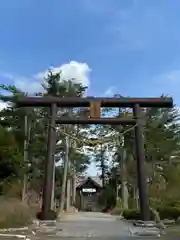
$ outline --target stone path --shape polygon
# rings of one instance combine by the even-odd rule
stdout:
[[[117,218],[116,216],[112,216],[108,214],[101,213],[87,212],[83,212],[85,213],[79,212],[81,213],[75,213],[67,215],[65,220],[56,223],[56,230],[48,233],[48,236],[42,238],[45,239],[50,239],[57,238],[65,240],[75,239],[80,240],[84,240],[88,238],[92,238],[95,240],[119,240],[142,239],[150,239],[154,240],[160,238],[152,237],[144,237],[146,236],[136,237],[132,236],[131,231],[136,228],[132,226],[133,225],[127,222]],[[141,231],[141,229],[137,231]]]
[[[63,230],[58,233],[58,236],[64,237],[85,238],[92,238],[90,237],[109,239],[109,238],[114,239],[120,239],[120,237],[129,236],[129,224],[126,223],[120,220],[117,220],[117,217],[102,213],[86,212],[84,213],[77,213],[67,216],[66,221],[59,223],[59,227],[63,228],[61,229]]]
[[[43,225],[37,229],[36,235],[28,235],[30,240],[50,240],[54,239],[67,240],[84,240],[88,238],[92,238],[95,240],[117,240],[144,239],[142,240],[149,239],[153,240],[158,239],[162,239],[164,240],[168,238],[161,237],[163,238],[142,236],[141,237],[137,236],[132,236],[131,232],[137,231],[142,232],[142,230],[132,226],[132,224],[126,222],[126,221],[119,219],[115,216],[110,216],[112,215],[101,213],[87,212],[81,213],[75,213],[67,215],[65,219],[55,223],[51,223]],[[6,238],[0,237],[0,240],[9,239],[11,238]],[[17,238],[12,238],[10,239],[14,240]],[[22,233],[17,233],[20,234]],[[169,239],[172,240],[174,239]]]

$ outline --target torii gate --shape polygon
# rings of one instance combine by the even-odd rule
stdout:
[[[162,108],[173,107],[173,102],[172,98],[97,98],[93,97],[81,98],[68,98],[52,97],[49,96],[45,97],[20,97],[16,99],[17,106],[22,107],[50,107],[50,119],[48,135],[47,158],[45,164],[45,174],[43,194],[42,215],[44,220],[49,220],[49,212],[51,208],[51,202],[53,171],[54,165],[55,143],[55,128],[56,124],[103,124],[126,125],[135,125],[135,141],[136,149],[138,181],[139,193],[141,216],[142,220],[146,221],[150,220],[150,214],[148,196],[148,188],[146,179],[145,166],[145,156],[144,145],[143,128],[143,124],[141,120],[141,107],[145,108],[150,107],[157,107]],[[90,117],[85,119],[77,118],[66,118],[56,119],[57,107],[90,107]],[[115,107],[121,108],[119,107],[133,108],[133,118],[100,118],[100,107]]]

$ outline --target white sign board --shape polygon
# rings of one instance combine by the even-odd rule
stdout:
[[[89,193],[96,192],[96,189],[94,188],[83,188],[82,191],[83,192]]]

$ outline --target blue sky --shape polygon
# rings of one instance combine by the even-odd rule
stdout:
[[[0,27],[1,31],[0,44],[0,82],[16,82],[28,81],[28,85],[24,84],[28,91],[31,85],[35,84],[34,76],[38,73],[44,71],[51,66],[58,67],[71,61],[75,61],[87,64],[91,70],[89,75],[90,87],[89,94],[101,95],[105,93],[110,94],[114,92],[134,96],[157,96],[163,93],[173,95],[177,104],[180,104],[180,98],[178,93],[180,69],[180,27],[179,29],[180,17],[179,13],[180,5],[180,0],[74,0],[55,0],[51,1],[47,0],[31,0],[27,1],[21,0],[16,1],[8,0],[1,0],[0,6],[1,10],[0,19]]]
[[[50,66],[56,67],[56,70],[64,68],[66,72],[66,76],[72,76],[79,77],[79,80],[89,84],[89,95],[105,95],[109,96],[115,93],[131,96],[158,96],[163,93],[168,94],[173,96],[177,105],[180,106],[180,95],[178,90],[180,85],[180,17],[179,13],[180,5],[180,0],[65,0],[55,0],[51,1],[47,0],[0,0],[0,7],[1,11],[0,18],[0,28],[1,32],[0,43],[0,83],[13,83],[20,87],[26,91],[33,91],[38,87],[44,73]]]

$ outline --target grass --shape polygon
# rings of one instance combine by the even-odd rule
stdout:
[[[28,225],[31,224],[36,212],[35,208],[31,208],[25,204],[23,204],[20,200],[2,197],[0,199],[0,228],[12,228],[23,227]]]

